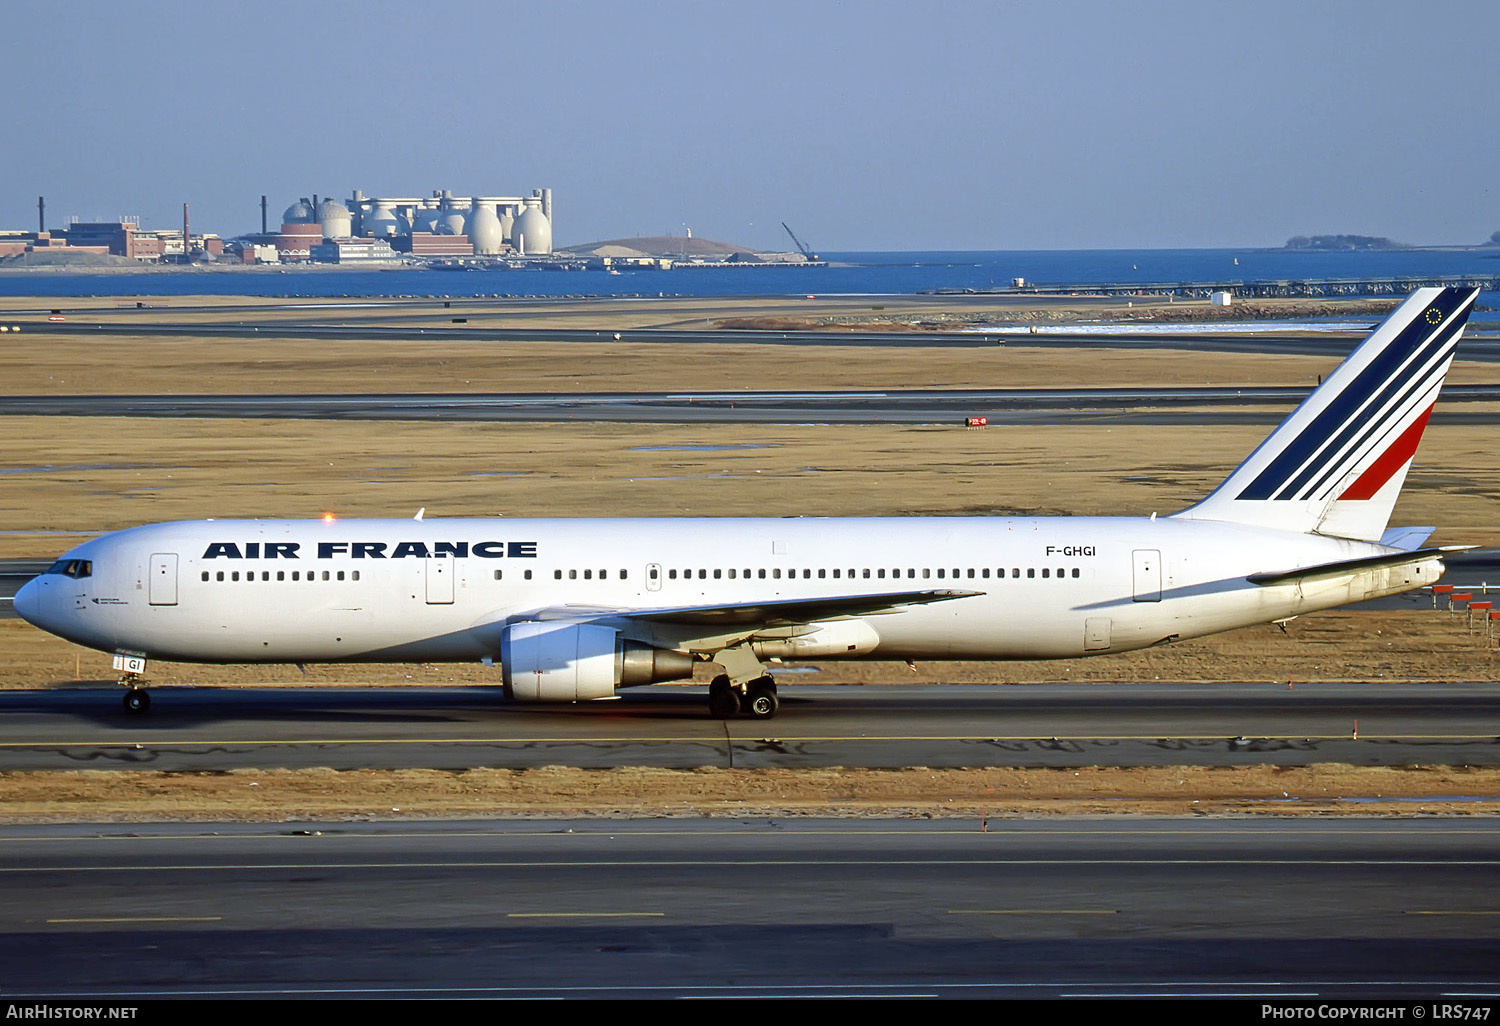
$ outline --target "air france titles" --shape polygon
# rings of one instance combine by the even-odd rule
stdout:
[[[425,542],[421,541],[383,542],[346,542],[318,542],[316,559],[349,558],[391,559],[406,558],[476,557],[481,558],[536,558],[538,543],[533,541]],[[301,542],[249,542],[242,545],[232,542],[209,543],[202,559],[301,559]]]

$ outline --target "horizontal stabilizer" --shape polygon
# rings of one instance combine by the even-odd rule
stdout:
[[[1248,582],[1261,586],[1272,586],[1335,578],[1376,569],[1391,568],[1421,563],[1478,547],[1471,545],[1433,547],[1404,552],[1340,561],[1285,571],[1257,573],[1247,576]]]
[[[1389,547],[1410,551],[1419,548],[1436,530],[1435,526],[1409,526],[1392,528],[1385,531],[1379,540],[1379,544]]]

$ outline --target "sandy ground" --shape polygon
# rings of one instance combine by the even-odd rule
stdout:
[[[1004,829],[995,820],[1052,815],[1275,815],[1288,816],[1491,815],[1500,793],[1500,771],[1488,768],[1444,767],[1401,769],[1325,765],[1311,768],[1246,767],[1242,768],[1173,767],[1125,771],[1099,768],[1042,770],[992,769],[952,770],[667,770],[644,768],[585,770],[551,767],[520,771],[485,767],[461,771],[233,771],[222,774],[84,771],[0,775],[0,822],[287,821],[385,820],[411,818],[578,817],[706,817],[757,818],[803,816],[944,818],[965,822],[973,829]]]
[[[34,417],[0,420],[0,557],[49,558],[89,535],[149,521],[212,516],[409,516],[425,505],[430,516],[1132,514],[1177,510],[1207,492],[1265,436],[1262,426],[896,427],[298,422]],[[550,815],[1029,815],[1050,812],[1488,812],[1488,804],[1437,799],[1500,795],[1500,777],[1490,770],[1186,769],[1154,771],[772,771],[548,770],[236,772],[227,775],[78,773],[0,775],[0,820]],[[1111,384],[1312,384],[1334,364],[1330,359],[1068,349],[852,349],[843,347],[239,342],[198,339],[87,340],[29,333],[0,340],[0,387],[10,392],[488,391]],[[1268,626],[1142,653],[1066,663],[960,664],[829,664],[800,681],[1497,680],[1500,662],[1493,644],[1444,611],[1403,612],[1332,612],[1293,621],[1286,633]],[[1493,441],[1479,429],[1437,422],[1430,427],[1392,522],[1437,524],[1436,542],[1500,545]],[[17,621],[0,621],[0,687],[48,687],[112,679],[106,655],[82,651]],[[310,679],[327,684],[493,682],[493,672],[466,666],[312,667]],[[157,665],[151,676],[162,683],[233,684],[306,680],[295,669]],[[632,310],[636,320],[711,323],[724,306],[698,301]],[[1494,368],[1457,363],[1449,380],[1492,382]],[[590,303],[550,311],[555,324],[588,319]],[[863,315],[846,301],[821,307],[818,316]],[[791,305],[733,301],[733,314]]]

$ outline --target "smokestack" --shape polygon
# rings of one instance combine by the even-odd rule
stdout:
[[[186,260],[190,252],[189,219],[189,212],[188,203],[183,203],[183,248],[184,260]]]
[[[267,211],[267,197],[263,194],[260,201],[262,222],[262,230],[261,234],[264,235],[268,233]]]
[[[39,233],[43,233],[46,231],[45,226],[45,201],[43,196],[38,196],[39,227]]]

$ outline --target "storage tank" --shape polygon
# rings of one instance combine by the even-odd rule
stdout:
[[[307,224],[316,221],[313,210],[305,198],[288,207],[284,213],[282,220],[282,224]]]
[[[525,200],[525,207],[515,221],[513,229],[514,245],[517,250],[527,255],[549,254],[552,250],[552,234],[550,222],[542,211],[540,198],[532,197]]]
[[[474,252],[479,255],[492,255],[502,252],[504,241],[503,229],[493,203],[483,203],[476,197],[472,203],[469,216],[464,225],[462,233],[467,235],[474,248]]]
[[[377,202],[373,211],[365,216],[363,220],[363,229],[365,234],[380,238],[386,238],[394,236],[399,232],[398,220],[395,213],[393,205],[387,202]]]
[[[455,236],[464,235],[465,217],[463,213],[446,201],[437,216],[434,230],[436,234]]]
[[[425,232],[430,233],[434,232],[438,214],[437,209],[422,207],[415,207],[408,216],[410,232]]]
[[[323,236],[330,239],[341,238],[348,238],[352,236],[352,215],[349,209],[340,202],[330,197],[319,204],[317,220],[322,227]]]

